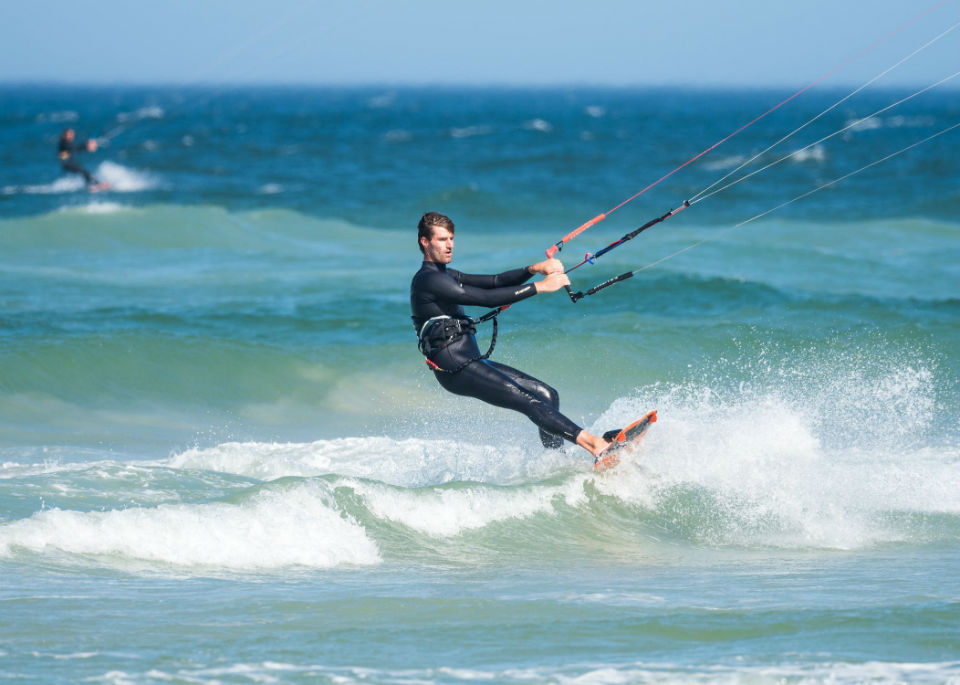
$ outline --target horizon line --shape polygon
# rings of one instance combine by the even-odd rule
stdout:
[[[778,84],[768,83],[659,82],[640,82],[618,83],[574,81],[521,82],[493,81],[462,82],[441,80],[431,81],[357,81],[353,82],[333,81],[269,81],[249,80],[189,81],[167,80],[146,81],[120,80],[100,81],[96,80],[80,81],[53,79],[0,79],[0,87],[148,88],[197,88],[220,87],[240,88],[365,89],[448,89],[475,90],[494,89],[513,90],[528,89],[541,90],[564,89],[601,90],[668,90],[677,91],[690,89],[703,90],[786,90],[795,88],[796,84],[786,82]],[[873,91],[905,90],[917,87],[916,83],[875,86]],[[847,89],[861,84],[851,82],[822,85],[821,90]],[[960,84],[945,84],[939,90],[960,90]]]

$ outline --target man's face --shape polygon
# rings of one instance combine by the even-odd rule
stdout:
[[[444,264],[451,263],[454,244],[454,234],[445,228],[437,226],[431,226],[431,237],[429,241],[423,237],[420,238],[420,243],[424,250],[424,260]]]

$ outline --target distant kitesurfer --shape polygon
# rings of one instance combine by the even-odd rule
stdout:
[[[97,140],[92,138],[80,143],[75,142],[75,132],[73,128],[65,128],[61,134],[58,145],[58,156],[63,170],[67,172],[82,175],[88,190],[92,191],[105,189],[107,184],[99,182],[92,174],[74,159],[75,154],[83,152],[95,152],[98,148]]]
[[[554,388],[512,367],[483,358],[477,344],[474,321],[465,315],[463,305],[498,307],[517,302],[540,293],[554,292],[570,283],[558,259],[548,259],[528,266],[494,275],[467,274],[447,267],[452,259],[454,243],[454,224],[447,216],[429,211],[420,220],[418,227],[418,243],[425,260],[411,282],[411,304],[413,324],[419,336],[420,346],[442,387],[455,394],[473,397],[497,406],[521,412],[538,426],[543,446],[555,449],[561,447],[564,439],[581,446],[596,457],[609,445],[608,439],[590,434],[558,411],[559,395]],[[535,274],[544,275],[543,279],[529,284],[525,283]]]

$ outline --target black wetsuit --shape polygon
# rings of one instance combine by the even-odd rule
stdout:
[[[58,156],[63,170],[70,173],[77,173],[82,175],[87,185],[94,185],[99,182],[83,167],[78,164],[73,158],[74,154],[87,151],[87,142],[79,143],[72,142],[61,136],[58,145]]]
[[[541,381],[507,365],[482,359],[472,325],[464,312],[463,305],[498,307],[525,299],[537,293],[534,284],[523,285],[532,276],[525,267],[495,275],[476,275],[462,273],[438,263],[426,261],[411,282],[411,309],[415,330],[420,334],[426,322],[433,317],[452,317],[435,321],[422,334],[426,356],[441,369],[433,372],[444,389],[456,394],[473,397],[497,406],[521,412],[539,427],[541,440],[546,447],[560,448],[563,438],[574,443],[581,428],[559,412],[559,396],[556,390]]]

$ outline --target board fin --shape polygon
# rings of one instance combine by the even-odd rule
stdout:
[[[618,452],[625,448],[636,446],[645,434],[651,424],[657,421],[657,410],[652,410],[639,419],[633,422],[618,432],[610,441],[610,446],[595,458],[594,469],[599,472],[617,465],[620,460]]]

